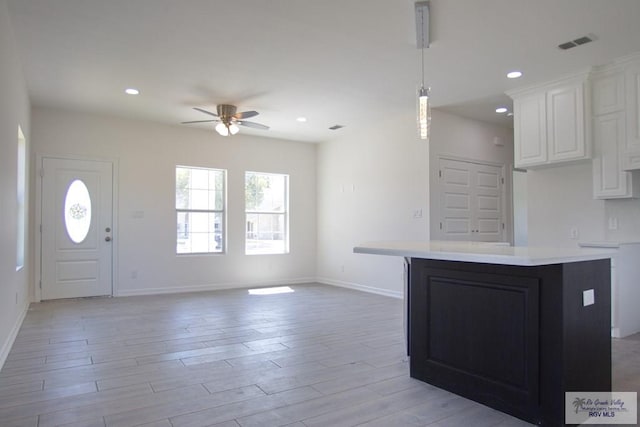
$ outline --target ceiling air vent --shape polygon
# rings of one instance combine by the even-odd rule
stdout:
[[[573,48],[577,46],[585,44],[591,42],[595,39],[593,35],[587,35],[589,36],[584,36],[571,41],[566,42],[558,45],[558,46],[561,50],[565,50]]]
[[[335,125],[334,125],[328,128],[331,130],[337,130],[342,128],[346,126],[342,125],[337,124]]]

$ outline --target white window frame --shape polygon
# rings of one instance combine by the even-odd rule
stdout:
[[[176,211],[176,226],[179,227],[179,215],[182,213],[196,213],[221,214],[220,231],[220,242],[219,240],[220,249],[212,251],[198,251],[178,252],[178,240],[179,230],[176,229],[176,256],[203,255],[221,255],[226,253],[227,229],[226,217],[227,193],[227,171],[223,169],[180,165],[176,165],[175,170],[175,183],[176,199],[175,203]],[[221,172],[223,181],[222,190],[222,209],[195,209],[178,207],[177,192],[178,188],[177,175],[178,169],[199,170]],[[215,239],[215,231],[214,236]]]
[[[20,126],[18,126],[17,145],[17,215],[16,219],[17,223],[16,250],[16,271],[20,271],[25,266],[26,230],[27,223],[26,212],[26,196],[27,166],[26,139]]]
[[[245,227],[244,231],[245,235],[245,255],[275,255],[288,254],[290,251],[289,243],[290,239],[289,214],[290,182],[290,176],[287,174],[251,171],[245,171]],[[284,177],[283,211],[260,209],[255,209],[249,210],[247,206],[247,184],[249,174],[254,174],[258,175]],[[284,228],[281,232],[284,236],[283,243],[283,247],[281,251],[257,250],[249,250],[249,228],[252,228],[251,232],[253,232],[253,224],[248,221],[249,215],[274,215],[283,217],[283,224]]]

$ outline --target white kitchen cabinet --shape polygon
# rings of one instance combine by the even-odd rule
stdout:
[[[639,177],[624,170],[627,158],[628,137],[627,91],[625,65],[615,63],[614,64],[596,68],[591,78],[593,142],[593,186],[594,198],[599,199],[631,198],[638,196],[640,185],[637,181]]]
[[[593,178],[594,198],[600,199],[627,198],[635,196],[631,173],[622,170],[622,153],[625,143],[625,116],[624,111],[620,111],[593,117],[593,124],[594,155],[593,162]]]
[[[514,99],[514,158],[515,167],[530,168],[588,159],[591,157],[590,131],[589,127],[590,119],[589,89],[586,85],[588,73],[559,80],[553,82],[507,93]]]
[[[636,55],[632,60],[625,65],[626,104],[627,122],[627,127],[626,144],[623,155],[623,168],[627,170],[636,170],[640,169],[640,55]]]
[[[593,74],[591,78],[592,106],[592,113],[596,116],[625,110],[626,106],[625,87],[625,77],[624,72],[620,67],[607,68],[602,71],[598,71]]]
[[[640,242],[598,242],[588,243],[579,243],[583,247],[615,250],[615,254],[611,260],[611,320],[612,324],[611,333],[612,337],[621,338],[640,332],[640,311],[637,306],[640,299],[640,267],[638,263],[640,256]]]
[[[516,143],[514,147],[515,167],[525,168],[531,166],[541,165],[547,163],[546,124],[546,102],[544,93],[534,93],[514,98],[514,140]]]

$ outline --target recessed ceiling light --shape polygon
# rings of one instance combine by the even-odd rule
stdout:
[[[512,71],[507,74],[507,78],[512,79],[518,78],[522,76],[522,72],[518,71]]]
[[[495,109],[496,113],[506,113],[508,111],[506,107],[500,107]]]
[[[126,94],[133,95],[138,95],[140,93],[138,89],[132,88],[127,88],[125,91]]]
[[[307,122],[307,118],[305,117],[298,117],[296,120],[299,122],[304,123],[302,122]]]

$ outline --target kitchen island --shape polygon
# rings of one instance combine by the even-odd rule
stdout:
[[[611,391],[610,298],[610,252],[602,250],[520,247],[471,242],[432,242],[370,242],[354,248],[355,253],[398,256],[404,257],[409,265],[407,300],[408,324],[408,343],[411,376],[536,424],[553,426],[564,425],[565,391]]]

